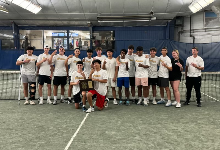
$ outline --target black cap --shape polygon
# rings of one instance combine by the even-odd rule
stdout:
[[[28,50],[34,50],[34,47],[30,46],[29,46],[25,49]]]

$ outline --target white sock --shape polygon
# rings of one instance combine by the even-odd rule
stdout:
[[[64,95],[61,95],[61,99],[64,99]]]
[[[114,100],[116,100],[115,98]]]
[[[69,100],[71,100],[71,97],[68,97]]]
[[[171,100],[168,100],[168,102],[171,102]]]
[[[54,101],[57,101],[57,96],[54,96]]]
[[[51,96],[48,96],[48,100],[50,100]]]
[[[28,101],[28,97],[25,97],[25,100]]]
[[[43,100],[43,97],[40,97],[40,100]]]
[[[144,101],[148,100],[148,98],[144,98]]]
[[[139,100],[142,100],[142,97],[139,97]]]
[[[164,98],[162,98],[160,99],[164,101]]]
[[[153,100],[157,99],[155,98],[157,97],[153,97]]]
[[[145,98],[148,100],[149,100],[149,97]]]
[[[85,107],[85,105],[82,106]]]

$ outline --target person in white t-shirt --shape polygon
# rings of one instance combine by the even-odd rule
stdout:
[[[53,105],[56,105],[57,103],[57,96],[58,86],[61,85],[61,99],[60,101],[61,103],[64,102],[64,96],[65,86],[67,82],[67,78],[68,70],[67,70],[65,65],[65,61],[67,58],[68,57],[64,55],[65,51],[65,50],[61,45],[59,49],[59,54],[55,55],[57,51],[56,49],[51,55],[50,60],[49,58],[49,63],[53,63],[55,65],[54,74],[54,81],[53,79],[54,91],[53,89],[54,100]]]
[[[110,87],[112,88],[112,95],[114,99],[113,102],[113,104],[117,105],[118,104],[116,98],[116,89],[115,91],[116,84],[116,80],[118,72],[116,70],[116,59],[112,57],[113,53],[113,50],[112,49],[108,49],[107,52],[107,54],[108,58],[104,59],[102,62],[103,66],[102,64],[102,69],[106,70],[108,75],[108,81],[106,85],[107,87],[107,91],[109,86]],[[108,100],[107,95],[106,93],[106,98],[109,102],[109,98]]]
[[[186,100],[184,104],[185,105],[189,105],[190,103],[191,93],[193,86],[195,90],[196,91],[197,107],[201,107],[201,103],[200,98],[201,100],[201,94],[200,90],[201,86],[201,70],[204,70],[204,63],[203,59],[199,56],[198,55],[198,49],[197,47],[193,47],[192,50],[192,56],[188,57],[186,61],[186,66],[185,73],[186,83],[187,93]]]
[[[156,103],[159,104],[163,104],[165,103],[164,96],[164,88],[166,91],[168,100],[165,106],[167,106],[167,107],[172,105],[171,98],[171,92],[169,88],[169,71],[172,71],[172,67],[171,60],[167,55],[167,51],[168,52],[166,47],[163,47],[161,51],[162,55],[160,57],[160,65],[158,73],[158,85],[160,88],[160,90],[161,100]]]
[[[75,108],[78,109],[79,109],[79,104],[81,101],[81,97],[80,95],[84,96],[83,97],[83,111],[86,111],[87,110],[85,106],[86,104],[86,92],[84,91],[80,91],[80,85],[79,87],[80,80],[85,80],[86,78],[86,77],[82,69],[83,69],[83,63],[82,61],[78,61],[76,64],[77,68],[78,68],[76,72],[75,70],[71,75],[71,78],[70,85],[73,85],[73,95],[75,103]]]
[[[128,51],[126,55],[125,54],[125,58],[129,59],[130,61],[130,67],[128,71],[129,73],[129,81],[131,88],[131,92],[132,98],[131,98],[134,103],[137,103],[135,99],[135,63],[134,59],[137,55],[133,53],[134,49],[134,46],[133,45],[129,45],[128,47]],[[120,58],[120,54],[116,59],[118,65],[120,65],[119,58]]]
[[[138,88],[138,94],[139,100],[137,104],[140,105],[142,102],[142,90],[143,88],[144,104],[146,106],[148,105],[147,98],[147,93],[144,91],[147,91],[148,85],[148,71],[147,67],[148,69],[150,65],[149,60],[149,58],[145,58],[145,55],[143,55],[143,48],[142,46],[139,46],[136,48],[137,52],[137,56],[135,58],[134,57],[136,70],[135,75],[135,84]]]
[[[152,104],[156,105],[157,104],[156,99],[156,86],[158,82],[158,67],[160,60],[156,55],[157,49],[153,47],[153,48],[150,49],[150,54],[149,58],[150,66],[148,69],[148,86],[149,84],[147,91],[146,90],[147,96],[147,100],[149,100],[149,94],[150,86],[152,86],[152,90],[153,98]]]
[[[65,61],[65,65],[67,70],[68,70],[68,65],[70,65],[69,74],[68,72],[69,77],[68,75],[69,79],[69,83],[68,96],[68,103],[72,103],[71,97],[72,91],[73,86],[71,85],[70,84],[71,76],[74,71],[77,71],[77,67],[76,63],[79,61],[81,61],[81,59],[79,57],[80,53],[80,49],[78,48],[77,47],[74,51],[74,55],[75,53],[74,57],[73,55],[69,55]]]
[[[39,89],[38,88],[39,92],[40,100],[39,104],[43,104],[43,94],[42,90],[44,83],[47,83],[48,91],[48,95],[47,102],[48,104],[52,104],[51,99],[50,101],[51,95],[51,81],[53,74],[53,66],[50,64],[49,63],[50,54],[48,53],[49,51],[49,46],[47,45],[45,45],[44,49],[44,53],[39,55],[38,58],[36,66],[41,68],[39,70],[39,75],[38,79]]]
[[[125,88],[125,95],[127,99],[125,102],[125,103],[127,106],[130,105],[129,96],[129,73],[128,71],[130,67],[130,60],[125,57],[127,52],[127,50],[126,49],[122,49],[120,52],[120,60],[119,58],[120,65],[117,64],[116,72],[118,72],[117,85],[118,89],[119,88],[118,92],[120,101],[119,100],[119,105],[122,105],[123,103],[122,98],[122,94],[121,89],[122,91],[122,86],[126,87]]]
[[[84,72],[86,76],[86,80],[87,79],[89,78],[89,74],[90,74],[92,68],[92,64],[93,58],[92,59],[93,51],[94,50],[88,49],[87,52],[87,57],[86,57],[82,60],[84,65]]]
[[[102,53],[102,48],[101,47],[97,47],[96,50],[97,56],[92,58],[94,59],[93,60],[97,59],[101,61],[101,64],[103,60],[107,58],[103,55],[101,55]],[[101,65],[102,67],[102,64]]]
[[[36,103],[32,100],[35,100],[36,86],[36,66],[37,56],[35,55],[33,55],[34,48],[29,46],[26,49],[27,54],[22,55],[17,59],[16,64],[17,65],[22,65],[21,72],[21,78],[23,85],[24,94],[25,98],[25,103],[23,104],[27,105],[28,104],[34,105]],[[28,84],[29,84],[30,102],[31,103],[29,103],[28,98]]]
[[[107,89],[106,84],[108,79],[107,72],[106,70],[101,69],[101,61],[97,59],[95,60],[93,60],[92,64],[94,65],[94,69],[90,72],[90,77],[88,77],[94,81],[94,90],[90,90],[87,95],[87,99],[89,103],[90,107],[86,112],[89,113],[93,111],[94,111],[94,107],[92,103],[92,99],[93,95],[96,95],[96,105],[98,108],[98,110],[103,110],[108,102],[109,101],[105,100],[105,96],[107,92]]]

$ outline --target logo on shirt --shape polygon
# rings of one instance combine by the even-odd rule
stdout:
[[[93,77],[101,77],[101,75],[93,75]]]
[[[136,60],[136,62],[143,62],[143,60]]]
[[[133,59],[128,59],[131,61],[133,61]]]
[[[58,57],[57,60],[65,60],[67,59],[63,58]]]
[[[78,80],[83,79],[85,78],[76,76],[75,79],[80,79]]]
[[[155,63],[157,62],[151,59],[149,61],[153,63]]]
[[[79,61],[75,60],[74,59],[73,63],[77,63]]]

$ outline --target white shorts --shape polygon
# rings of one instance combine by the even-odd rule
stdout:
[[[116,87],[116,82],[113,82],[113,78],[108,78],[108,80],[106,86],[111,87]]]
[[[36,75],[26,75],[22,74],[21,76],[22,82],[23,83],[36,82]]]

